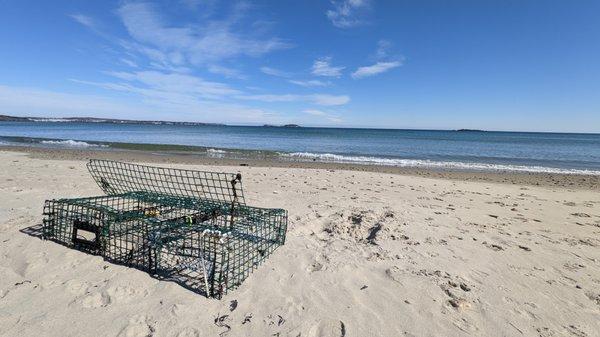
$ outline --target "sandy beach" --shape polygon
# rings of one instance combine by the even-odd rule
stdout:
[[[600,336],[600,185],[596,176],[452,172],[302,163],[272,163],[204,161],[184,156],[155,156],[129,152],[59,151],[5,148],[0,154],[0,336],[478,336]],[[256,206],[287,208],[290,218],[286,242],[236,290],[219,300],[204,298],[171,282],[160,281],[143,272],[106,262],[101,257],[93,256],[38,238],[44,199],[100,195],[101,191],[88,174],[84,164],[89,157],[102,157],[211,171],[242,172],[247,202]]]

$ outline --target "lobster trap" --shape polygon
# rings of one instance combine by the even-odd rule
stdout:
[[[279,246],[284,244],[287,227],[287,211],[280,209],[251,207],[245,204],[240,174],[231,174],[156,167],[105,160],[91,160],[86,166],[106,196],[48,200],[44,204],[43,237],[82,251],[103,256],[106,260],[143,270],[161,279],[174,281],[187,288],[210,297],[220,298],[229,291],[239,286],[247,276]]]

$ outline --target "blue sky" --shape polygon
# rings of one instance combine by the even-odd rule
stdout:
[[[27,116],[88,116],[139,119],[217,122],[236,124],[293,123],[310,126],[417,128],[600,132],[600,1],[456,0],[415,0],[253,1],[175,0],[160,2],[116,1],[0,1],[0,114]]]

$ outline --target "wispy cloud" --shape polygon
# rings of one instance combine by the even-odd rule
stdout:
[[[96,28],[96,24],[94,20],[90,17],[86,15],[80,14],[71,14],[70,17],[77,22],[82,25],[88,28],[95,30]]]
[[[322,116],[326,115],[326,113],[320,110],[314,109],[307,109],[303,111],[305,113],[316,116]]]
[[[211,101],[199,99],[197,95],[168,90],[145,88],[127,83],[99,83],[74,80],[79,83],[98,86],[106,89],[124,92],[142,97],[142,101],[135,101],[119,99],[112,96],[77,94],[34,88],[11,87],[0,85],[0,104],[6,113],[19,115],[63,117],[76,116],[88,116],[112,118],[149,119],[192,121],[237,123],[286,123],[286,119],[278,113],[259,108],[250,107],[238,104]]]
[[[263,66],[259,70],[265,74],[277,77],[281,77],[286,78],[291,76],[291,74],[287,72],[277,69],[271,67]]]
[[[337,1],[332,1],[333,8],[327,11],[326,15],[333,25],[339,28],[348,28],[358,26],[366,23],[365,17],[366,13],[370,6],[370,0],[339,0]]]
[[[350,100],[350,97],[346,95],[339,95],[319,94],[313,94],[315,95],[311,95],[307,96],[310,97],[316,104],[326,106],[330,106],[343,105],[347,104]]]
[[[127,116],[135,115],[143,113],[144,108],[136,104],[133,105],[121,102],[113,98],[109,98],[96,95],[66,93],[36,88],[16,87],[0,85],[0,104],[6,113],[33,116],[47,116],[51,112],[53,117],[60,117],[88,115],[101,116],[111,114],[114,116],[120,114]]]
[[[290,83],[305,87],[322,87],[330,85],[332,83],[319,80],[289,80]]]
[[[195,76],[177,73],[166,73],[155,71],[138,71],[136,72],[105,72],[109,75],[128,83],[126,84],[113,82],[111,86],[103,86],[118,90],[135,92],[148,96],[163,97],[187,95],[194,97],[201,97],[209,99],[216,99],[235,94],[241,93],[224,83],[207,81]]]
[[[376,58],[378,59],[382,59],[387,57],[389,52],[389,50],[392,46],[392,43],[388,40],[382,39],[378,41],[376,54]]]
[[[79,24],[94,32],[96,34],[106,40],[110,40],[112,38],[102,31],[101,26],[93,17],[81,13],[77,13],[73,14],[67,15],[72,19]]]
[[[352,73],[352,78],[357,79],[372,76],[386,72],[394,68],[401,66],[403,64],[399,61],[393,61],[391,62],[378,62],[374,64],[369,66],[359,67],[356,71]]]
[[[307,102],[318,105],[325,106],[332,106],[345,105],[350,101],[350,97],[345,95],[314,94],[308,95],[286,94],[265,94],[263,95],[240,95],[236,97],[245,100],[253,100],[267,102]]]
[[[244,33],[240,29],[236,29],[244,12],[248,8],[241,8],[237,5],[226,20],[208,20],[199,24],[189,25],[176,25],[167,22],[154,5],[147,3],[126,3],[118,9],[118,13],[130,36],[139,43],[148,46],[152,53],[145,52],[147,56],[152,57],[157,61],[173,63],[177,65],[187,62],[198,65],[240,56],[260,56],[273,51],[290,48],[292,44],[275,37],[263,38]]]
[[[339,115],[330,113],[331,112],[326,112],[322,110],[312,109],[304,109],[303,112],[310,115],[323,118],[331,122],[338,123],[342,122],[342,120]]]
[[[180,1],[183,5],[189,9],[196,10],[201,10],[204,12],[212,13],[214,10],[215,5],[216,7],[217,0],[180,0]]]
[[[124,64],[134,68],[137,68],[138,66],[135,62],[129,59],[125,58],[121,58],[120,61]]]
[[[277,69],[270,67],[264,66],[260,68],[262,73],[276,77],[287,78],[289,83],[305,87],[322,87],[330,85],[332,83],[328,82],[319,80],[308,80],[288,79],[294,76],[292,73],[287,72]],[[334,67],[332,71],[337,71]],[[331,67],[328,71],[331,73]],[[326,71],[322,69],[318,69],[321,71]]]
[[[246,76],[236,69],[223,66],[215,64],[210,64],[212,65],[208,65],[207,70],[212,73],[222,75],[228,78],[246,79]]]
[[[204,72],[218,74],[228,78],[245,78],[239,70],[228,66],[237,62],[232,59],[243,57],[258,57],[274,51],[293,47],[288,42],[269,35],[269,25],[261,24],[259,29],[247,29],[253,25],[243,18],[249,9],[246,2],[239,2],[226,14],[217,20],[210,19],[210,15],[196,17],[196,22],[171,22],[155,4],[134,2],[125,2],[116,11],[130,37],[117,38],[97,32],[118,47],[123,53],[116,59],[121,65],[128,65],[127,71],[103,71],[113,79],[105,81],[78,79],[72,79],[73,82],[102,88],[101,93],[107,93],[116,97],[125,97],[131,102],[138,102],[143,111],[154,118],[153,113],[164,113],[168,111],[187,116],[193,112],[199,114],[192,120],[227,121],[233,119],[255,123],[284,121],[283,115],[253,106],[270,106],[264,103],[290,102],[322,107],[342,106],[350,101],[350,96],[322,93],[300,94],[273,94],[264,91],[260,94],[252,94],[224,82],[205,80],[206,75],[198,76]],[[285,81],[302,87],[325,87],[332,83],[316,79],[297,79],[295,74],[263,65],[259,70],[268,75],[280,77]],[[331,56],[315,60],[311,71],[316,76],[339,77],[345,68],[332,65]],[[74,20],[92,29],[99,26],[92,18],[85,16],[71,16]],[[183,5],[192,7],[201,8],[204,4],[193,1]],[[324,118],[331,120],[339,117],[328,113]]]
[[[323,57],[314,61],[312,68],[312,74],[317,76],[334,77],[340,77],[345,67],[339,66],[331,66],[332,57]]]

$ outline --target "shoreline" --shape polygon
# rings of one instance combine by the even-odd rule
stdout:
[[[208,157],[192,153],[179,152],[120,149],[79,149],[51,148],[28,146],[0,145],[0,151],[27,153],[31,158],[46,159],[71,160],[87,160],[93,158],[123,161],[170,164],[185,164],[219,166],[237,166],[268,167],[353,171],[391,174],[463,181],[475,181],[516,185],[540,186],[575,189],[596,190],[600,189],[600,176],[595,175],[532,172],[493,171],[477,171],[443,168],[427,168],[388,166],[384,165],[310,161],[280,160],[273,158],[266,159],[262,158],[251,159],[247,158],[241,159]]]
[[[600,176],[600,166],[589,165],[586,161],[575,164],[563,160],[555,162],[538,158],[525,159],[520,157],[511,159],[490,157],[485,160],[477,160],[469,157],[461,158],[457,157],[439,158],[400,156],[354,152],[344,153],[329,149],[324,152],[315,149],[311,150],[305,149],[287,150],[267,148],[254,148],[208,145],[192,145],[186,144],[84,140],[77,138],[58,138],[11,136],[0,136],[0,146],[21,146],[48,149],[111,151],[140,151],[146,153],[158,153],[168,155],[189,155],[211,159],[215,158],[223,159],[278,162],[299,162],[354,165],[365,166],[390,167],[409,169],[423,169],[429,171],[475,172],[506,173],[544,173],[562,175]]]

